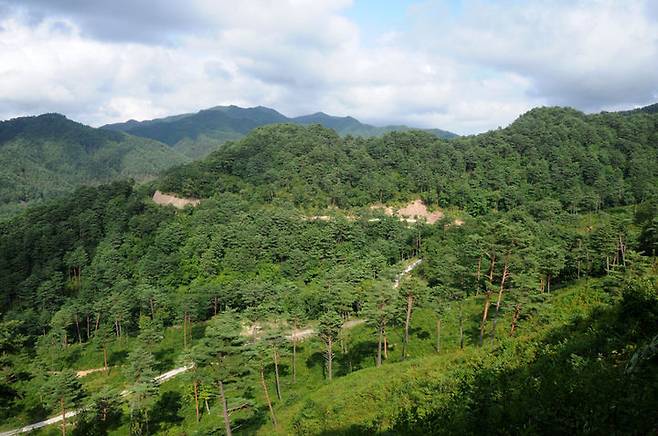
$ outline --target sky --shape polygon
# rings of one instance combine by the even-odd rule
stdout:
[[[207,0],[168,1],[160,0],[0,0],[0,119],[55,111],[94,126],[131,119],[142,120],[199,110],[218,105],[269,106],[291,117],[321,111],[339,116],[350,115],[374,125],[395,124],[446,129],[463,135],[506,126],[524,112],[536,106],[571,106],[586,112],[632,108],[658,102],[658,0],[251,0],[247,1]]]

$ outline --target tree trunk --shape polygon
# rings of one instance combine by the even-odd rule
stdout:
[[[476,291],[475,296],[479,295],[480,286],[481,272],[482,255],[480,255],[478,259],[476,275]]]
[[[296,384],[296,345],[297,341],[295,337],[293,335],[292,346],[293,344],[292,359],[292,384]]]
[[[495,338],[495,334],[498,316],[504,290],[504,286],[506,281],[509,276],[509,268],[507,260],[504,265],[501,281],[499,288],[499,291],[496,304],[496,308],[493,319],[491,335],[491,341],[493,342]]]
[[[278,350],[275,349],[274,352],[275,377],[276,387],[276,392],[278,400],[280,401],[282,400],[281,393],[280,383],[279,370],[279,357]]]
[[[402,353],[402,357],[403,361],[406,358],[409,339],[409,328],[413,305],[413,295],[409,294],[407,297],[407,302],[406,315],[404,333],[404,341]]]
[[[463,349],[464,347],[464,336],[463,321],[462,310],[460,306],[460,318],[459,320],[460,326],[459,325],[460,330],[460,349]]]
[[[109,367],[108,369],[107,352],[107,347],[104,343],[103,348],[104,366],[104,370],[106,373],[107,374]]]
[[[231,436],[232,433],[226,398],[222,381],[220,379],[219,384],[221,401],[222,405],[223,415],[225,426],[226,435]]]
[[[62,425],[61,427],[63,436],[66,436],[66,412],[64,402],[64,398],[60,398],[60,404],[62,416]]]
[[[521,304],[516,304],[515,307],[515,311],[512,320],[510,332],[510,335],[513,335],[515,331],[520,314],[521,308]]]
[[[199,418],[200,414],[199,405],[198,385],[198,381],[194,380],[194,391],[195,405],[196,421],[199,422]]]
[[[479,346],[481,347],[483,344],[483,340],[488,314],[490,303],[490,301],[491,291],[487,291],[485,295],[485,301],[484,305],[482,321],[481,322],[479,340]]]
[[[496,261],[496,257],[495,253],[490,256],[491,261],[490,262],[490,266],[488,275],[488,279],[491,285],[492,282],[493,284],[493,277],[495,266]]]
[[[97,333],[99,327],[100,319],[100,313],[98,313],[96,318],[95,327],[94,333]]]
[[[382,354],[383,334],[383,327],[381,326],[380,325],[379,329],[378,348],[376,360],[376,367],[380,367],[382,362]]]
[[[90,339],[90,317],[88,313],[86,316],[86,325],[87,323],[86,336],[88,342]]]
[[[79,323],[79,319],[77,313],[74,316],[76,327],[77,334],[78,338],[80,344],[82,344],[82,339],[80,327]]]
[[[215,297],[213,299],[213,305],[214,315],[217,315],[218,311],[218,299],[219,298]]]
[[[547,292],[550,293],[551,291],[551,281],[552,277],[551,274],[548,274],[547,277]]]
[[[183,333],[184,339],[183,337],[184,349],[188,348],[187,347],[187,315],[185,312],[183,322]]]
[[[206,397],[204,400],[204,402],[207,413],[210,413],[210,410],[208,400]]]
[[[332,350],[333,340],[332,338],[329,338],[327,344],[327,362],[328,380],[331,381],[332,379],[332,368],[333,354]]]
[[[441,319],[437,319],[436,324],[436,331],[437,335],[436,340],[436,349],[437,353],[440,353],[441,349]]]
[[[266,383],[265,382],[264,372],[264,368],[261,364],[260,371],[260,377],[261,385],[263,389],[265,398],[271,415],[271,419],[274,427],[276,428],[277,427],[277,423],[275,415],[269,395],[269,394]]]
[[[388,344],[386,332],[384,331],[384,352],[384,359],[388,359]]]

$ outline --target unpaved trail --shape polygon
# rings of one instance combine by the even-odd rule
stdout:
[[[290,335],[286,336],[287,339],[292,340],[301,340],[307,338],[316,334],[316,331],[312,328],[305,328],[307,329],[297,330],[293,331]],[[353,320],[349,320],[342,324],[342,329],[348,330],[358,325],[365,323],[365,320],[361,319],[355,319]]]
[[[79,378],[84,377],[92,373],[103,371],[106,369],[106,368],[102,367],[100,368],[96,368],[84,370],[80,370],[76,372],[77,377]],[[112,367],[107,368],[109,369]]]
[[[397,289],[400,285],[401,280],[404,276],[409,274],[412,271],[418,266],[421,264],[423,259],[418,259],[409,265],[400,273],[396,276],[394,283],[394,288],[396,288]]]
[[[49,419],[25,426],[20,428],[7,431],[0,433],[0,436],[10,436],[30,432],[43,427],[61,422],[63,417],[59,415]],[[190,369],[192,366],[185,366],[173,369],[155,377],[154,381],[159,384],[160,384]],[[65,415],[67,419],[73,417],[85,409],[78,409],[66,413]],[[77,373],[92,371],[90,372],[95,372],[99,370],[104,370],[104,368],[96,369],[80,371]],[[120,393],[120,396],[126,396],[130,391],[125,390]],[[78,375],[79,378],[87,374],[82,375]]]

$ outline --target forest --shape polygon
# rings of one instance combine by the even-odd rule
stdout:
[[[242,139],[227,143],[202,160],[171,168],[154,180],[138,184],[130,179],[89,187],[27,209],[0,225],[0,432],[59,415],[58,423],[35,430],[40,434],[480,434],[647,434],[658,431],[658,113],[639,111],[587,115],[570,108],[536,108],[520,117],[508,127],[473,136],[445,139],[422,131],[392,132],[380,137],[343,136],[320,125],[277,124],[257,128]],[[438,222],[408,221],[386,214],[377,204],[398,208],[417,198],[444,215]],[[197,207],[161,207],[150,200],[155,190],[202,200]]]

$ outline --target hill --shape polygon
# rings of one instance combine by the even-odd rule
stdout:
[[[72,191],[80,185],[105,183],[116,178],[128,178],[143,179],[154,176],[164,169],[184,162],[188,160],[165,145],[155,141],[122,133],[92,128],[70,120],[60,114],[45,114],[40,116],[17,118],[0,123],[0,215],[9,214],[28,204]]]
[[[197,198],[209,197],[222,192],[237,192],[249,185],[263,201],[281,198],[299,205],[323,207],[330,205],[346,208],[367,206],[373,203],[412,199],[419,194],[427,205],[455,206],[477,215],[492,209],[503,210],[552,199],[568,210],[589,210],[644,201],[656,194],[658,177],[658,150],[655,146],[658,136],[658,115],[640,113],[630,116],[618,114],[587,115],[568,108],[539,108],[522,115],[509,127],[479,135],[446,141],[422,131],[395,132],[379,137],[367,138],[341,137],[331,130],[318,126],[277,125],[258,128],[240,142],[214,152],[204,160],[167,171],[158,184],[160,190]]]
[[[653,114],[658,113],[658,103],[655,103],[650,105],[631,110],[627,111],[623,111],[622,113],[627,114],[646,113]]]
[[[379,136],[392,131],[407,131],[412,129],[405,126],[393,126],[377,127],[362,123],[351,117],[336,117],[321,113],[291,118],[287,117],[272,109],[260,106],[251,108],[243,108],[232,106],[219,106],[192,114],[185,114],[141,122],[133,120],[123,123],[104,125],[104,129],[127,132],[135,135],[154,139],[166,143],[178,151],[192,158],[202,157],[216,149],[219,144],[242,137],[255,128],[266,124],[285,123],[305,125],[318,124],[335,130],[341,135],[349,135],[365,137]],[[448,138],[455,137],[455,134],[437,129],[430,129],[429,132],[439,137]]]

